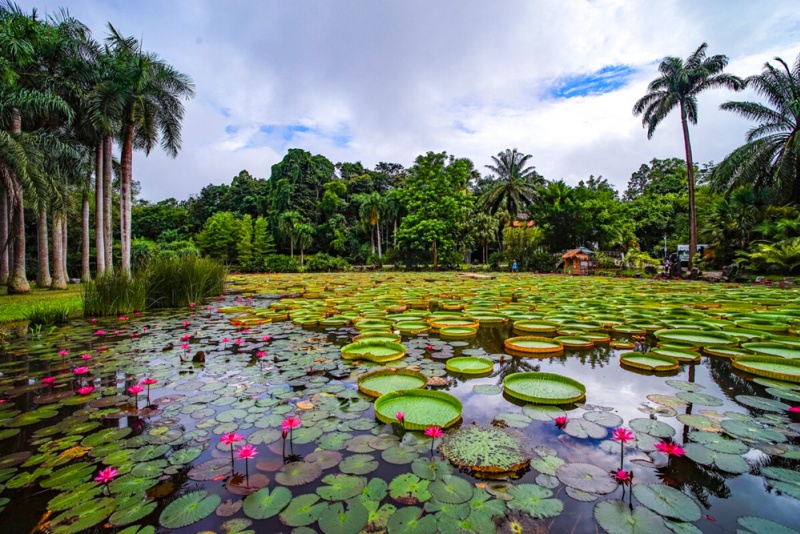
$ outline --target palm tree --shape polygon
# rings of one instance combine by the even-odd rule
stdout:
[[[354,195],[360,206],[359,214],[363,222],[369,226],[372,249],[374,255],[376,238],[372,231],[374,227],[377,237],[378,258],[382,258],[380,223],[382,217],[387,208],[386,202],[379,192],[374,191],[373,193]]]
[[[524,155],[515,149],[511,150],[507,149],[496,156],[492,156],[495,165],[485,165],[490,170],[497,176],[496,180],[479,199],[479,204],[493,214],[504,207],[514,218],[518,214],[526,211],[527,205],[535,202],[538,198],[536,186],[544,183],[543,177],[536,172],[534,166],[527,164],[532,155]]]
[[[481,247],[483,264],[488,264],[488,247],[489,243],[496,240],[496,230],[498,226],[498,218],[485,212],[479,212],[473,216],[471,225],[475,241]]]
[[[294,233],[298,248],[300,249],[301,265],[304,265],[304,250],[310,246],[313,242],[314,228],[311,224],[303,222],[305,223],[296,223],[294,226]]]
[[[97,107],[103,115],[118,118],[121,147],[121,199],[120,207],[121,267],[125,273],[130,273],[131,215],[133,160],[133,148],[143,149],[147,155],[158,143],[169,156],[176,157],[181,145],[181,122],[185,113],[181,98],[187,99],[194,96],[193,84],[189,76],[179,72],[155,54],[142,51],[139,43],[132,37],[124,37],[109,23],[110,34],[107,40],[112,56],[112,76],[97,86]]]
[[[302,223],[302,216],[296,211],[289,211],[281,214],[278,221],[278,229],[282,236],[289,241],[290,247],[290,255],[293,259],[293,254],[296,238],[296,234],[295,230],[298,224]]]
[[[636,102],[633,109],[634,116],[642,115],[642,125],[647,128],[647,138],[651,139],[656,129],[669,113],[677,107],[680,111],[688,176],[690,249],[689,263],[690,267],[697,249],[697,228],[694,185],[694,167],[688,125],[697,123],[697,95],[710,88],[723,87],[738,91],[744,87],[744,82],[738,77],[722,72],[729,61],[726,55],[706,56],[707,43],[702,43],[685,61],[676,57],[666,57],[659,65],[660,76],[649,84],[647,94]]]
[[[730,190],[743,185],[751,185],[757,189],[773,188],[776,198],[800,203],[800,53],[791,69],[782,58],[775,58],[779,65],[765,64],[761,73],[747,78],[744,83],[765,99],[766,103],[752,102],[727,102],[721,105],[721,109],[730,111],[757,122],[746,134],[746,144],[732,152],[715,169],[711,177],[712,184],[719,190]]]

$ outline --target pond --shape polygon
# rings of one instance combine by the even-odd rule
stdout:
[[[230,293],[188,309],[85,320],[11,341],[0,363],[0,526],[2,533],[151,532],[391,532],[791,532],[800,530],[800,405],[800,291],[778,287],[529,275],[471,278],[448,274],[348,274],[231,276]],[[341,350],[360,334],[359,345]],[[375,341],[373,334],[400,340]]]

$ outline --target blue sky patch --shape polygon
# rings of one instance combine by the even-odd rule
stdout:
[[[225,132],[228,134],[234,134],[238,132],[238,128],[236,126],[232,125],[227,125],[225,128]]]
[[[324,131],[317,127],[300,124],[263,124],[258,128],[258,132],[248,140],[245,148],[251,148],[261,146],[270,146],[274,148],[281,149],[296,141],[301,134],[308,134],[328,139],[338,147],[346,147],[352,140],[352,136],[347,125],[340,125],[336,131]],[[229,133],[229,128],[236,128],[230,125],[225,131]]]
[[[593,73],[583,74],[561,78],[550,91],[550,95],[555,98],[570,98],[591,95],[599,95],[615,91],[626,85],[635,70],[627,65],[609,65]]]

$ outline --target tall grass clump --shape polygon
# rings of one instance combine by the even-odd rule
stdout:
[[[31,326],[47,326],[64,324],[68,322],[70,313],[75,309],[71,305],[63,304],[37,303],[25,313],[25,317]]]
[[[193,254],[185,255],[160,255],[149,262],[145,270],[147,274],[147,308],[158,308],[185,307],[194,302],[199,302],[207,297],[219,295],[224,292],[227,274],[227,268],[218,261],[208,258],[202,258]]]
[[[122,315],[145,309],[146,303],[148,282],[146,272],[140,271],[131,276],[120,270],[113,270],[99,275],[91,282],[83,285],[82,296],[84,314],[94,316]]]

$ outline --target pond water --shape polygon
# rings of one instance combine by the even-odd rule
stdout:
[[[792,359],[800,342],[800,293],[793,289],[526,275],[478,281],[449,275],[351,275],[237,276],[230,294],[191,309],[82,321],[12,341],[0,363],[0,506],[0,533],[57,532],[360,532],[425,532],[596,532],[789,532],[800,529],[800,414],[789,409],[800,404],[800,384],[754,376],[701,349],[699,364],[679,363],[677,369],[658,374],[620,365],[620,355],[632,352],[601,341],[636,342],[638,351],[650,351],[659,341],[653,331],[699,329],[732,341],[723,348],[747,354],[771,348],[741,344],[767,340]],[[447,430],[444,440],[472,425],[503,427],[533,459],[529,468],[491,476],[453,467],[429,436],[376,420],[371,398],[358,391],[357,376],[384,367],[415,369],[435,381],[427,388],[452,395],[463,403],[462,420]],[[385,364],[341,359],[341,348],[359,333],[348,317],[397,321],[425,305],[428,311],[485,318],[473,338],[449,340],[434,332],[401,336],[406,356]],[[519,372],[551,372],[579,381],[586,389],[585,401],[550,408],[521,401],[503,392],[503,378]],[[593,347],[516,357],[505,350],[505,340],[525,333],[513,330],[513,321],[555,324],[559,330],[545,336],[594,334]],[[494,362],[491,373],[471,377],[446,371],[445,361],[458,356],[484,357]],[[633,486],[618,484],[611,474],[620,467],[620,444],[610,434],[618,426],[634,430],[636,441],[625,445],[624,470],[633,473]],[[257,449],[252,460],[231,460],[231,447],[220,440],[232,432]],[[302,420],[284,443],[280,425],[291,415]],[[687,454],[672,457],[655,449],[663,441],[681,446]],[[343,312],[348,324],[325,327],[316,319]],[[107,487],[93,479],[109,466],[119,472]],[[141,392],[128,391],[147,377],[157,381]],[[257,316],[279,319],[289,311],[294,319],[258,324]],[[492,312],[510,320],[493,324]],[[605,472],[601,480],[585,463]]]

